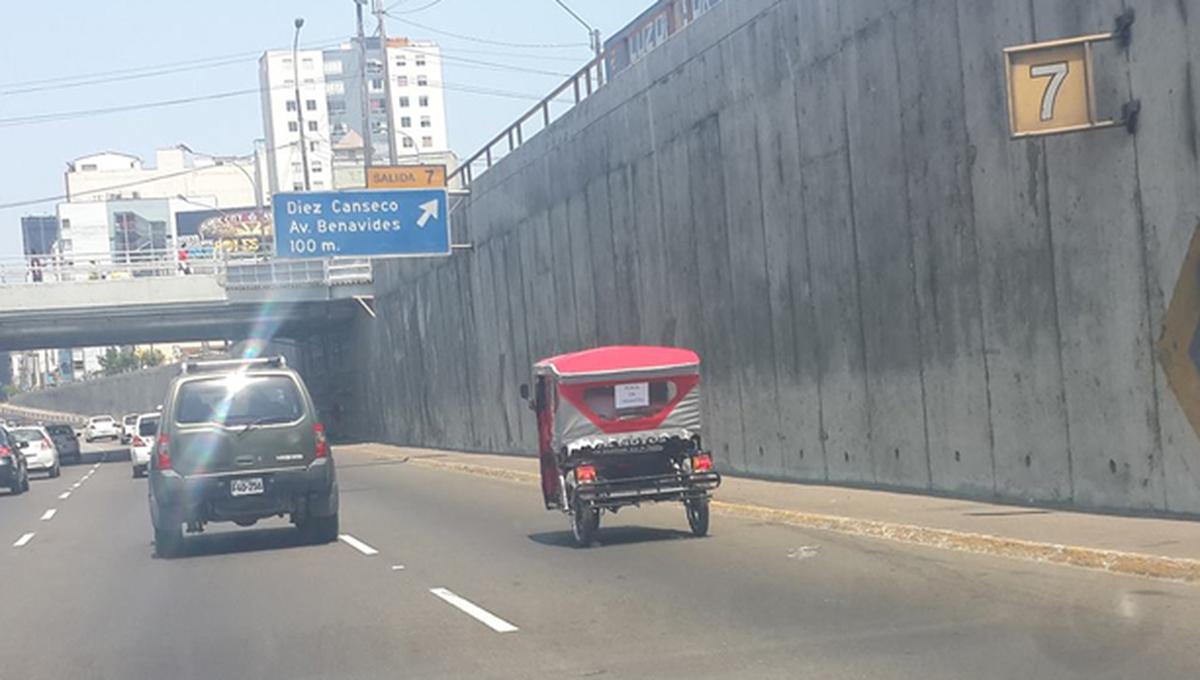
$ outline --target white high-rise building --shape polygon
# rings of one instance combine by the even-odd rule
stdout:
[[[428,154],[437,155],[449,150],[443,82],[443,73],[440,47],[435,42],[400,39],[388,40],[387,51],[389,74],[392,81],[392,129],[396,137],[397,154],[400,158]]]
[[[365,139],[370,138],[371,165],[390,164],[389,138],[394,139],[398,163],[429,162],[452,166],[456,163],[449,151],[441,53],[437,43],[400,38],[388,40],[385,51],[379,37],[369,37],[361,48],[355,40],[321,52],[308,50],[298,52],[306,140],[309,151],[310,183],[312,190],[333,188],[331,166],[342,169],[340,186],[360,184],[367,154]],[[260,83],[263,90],[263,116],[272,191],[303,190],[303,181],[291,50],[267,51],[260,60]]]
[[[332,155],[325,61],[320,50],[300,50],[296,55],[298,63],[294,62],[292,50],[275,50],[267,52],[260,58],[259,65],[269,185],[272,192],[305,190],[305,168],[302,161],[307,160],[309,189],[315,190],[332,189]],[[299,103],[297,99],[296,77],[299,77]]]

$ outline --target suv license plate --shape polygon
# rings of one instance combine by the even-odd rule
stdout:
[[[264,493],[264,483],[263,478],[258,477],[254,478],[243,478],[230,480],[230,491],[232,496],[236,496],[259,495]]]

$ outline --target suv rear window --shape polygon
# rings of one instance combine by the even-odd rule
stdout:
[[[210,423],[233,426],[251,424],[287,423],[301,419],[304,414],[304,402],[294,380],[287,376],[248,376],[237,374],[230,376],[186,382],[180,387],[174,417],[178,424]]]
[[[91,423],[97,424],[110,423],[114,421],[113,417],[107,416],[99,416],[91,419]]]
[[[138,436],[152,436],[157,434],[159,423],[159,417],[155,417],[151,418],[145,418],[141,419],[138,425]]]
[[[74,436],[74,431],[70,426],[64,425],[50,425],[45,427],[48,433],[54,436]]]

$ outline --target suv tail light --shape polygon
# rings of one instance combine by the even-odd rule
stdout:
[[[7,457],[12,455],[12,452],[10,448],[6,446],[0,446],[0,457]]]
[[[692,472],[708,472],[713,470],[713,463],[710,454],[700,454],[692,457]]]
[[[165,434],[161,434],[158,439],[155,467],[160,470],[171,469],[171,464],[169,441],[169,436]]]
[[[329,452],[329,448],[324,425],[321,423],[314,423],[313,428],[315,443],[315,458],[323,458],[327,456]]]
[[[597,476],[595,467],[591,465],[581,465],[575,468],[576,483],[592,483],[596,481]]]

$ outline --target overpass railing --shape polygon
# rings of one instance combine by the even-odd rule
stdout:
[[[275,259],[271,250],[249,253],[229,252],[210,249],[185,253],[177,250],[143,250],[4,258],[0,258],[0,285],[30,285],[92,281],[105,281],[202,275],[215,276],[227,288],[246,289],[300,286],[329,286],[372,283],[373,269],[370,259],[294,260]]]
[[[570,77],[515,122],[490,141],[478,152],[463,162],[448,178],[450,186],[464,188],[470,185],[476,175],[484,172],[505,156],[524,144],[526,139],[549,127],[553,121],[591,96],[606,84],[605,57],[598,56]],[[565,104],[565,108],[551,106],[556,103]]]

